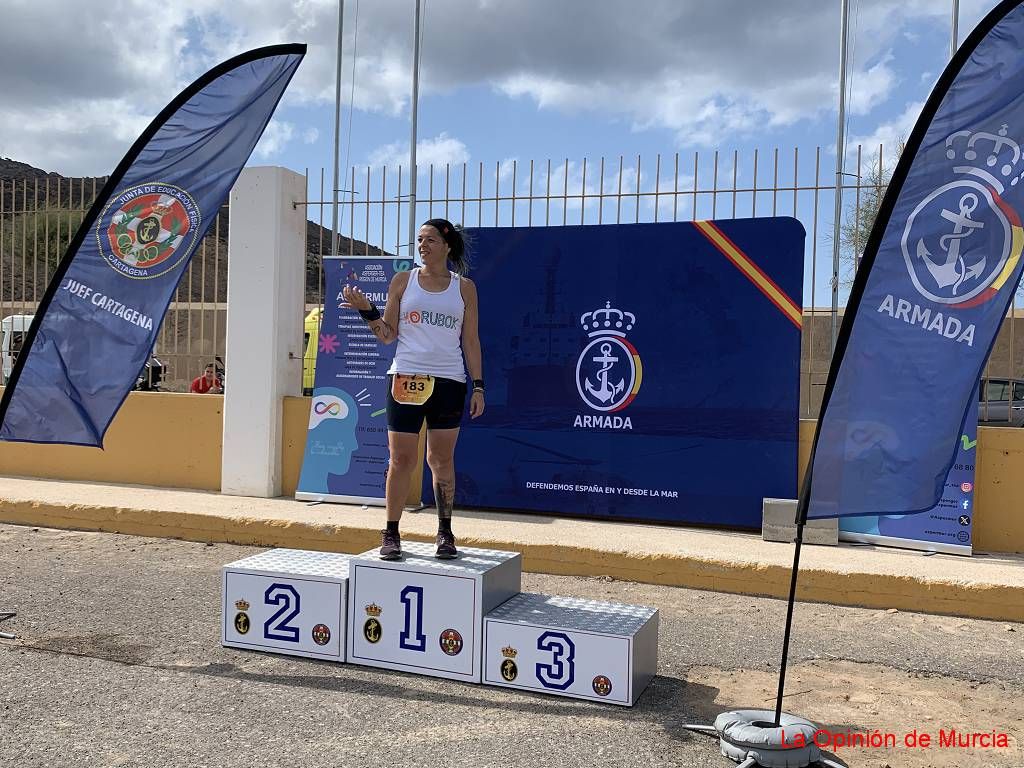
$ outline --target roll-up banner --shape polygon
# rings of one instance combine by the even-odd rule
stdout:
[[[297,499],[383,505],[388,453],[387,429],[385,415],[387,372],[394,354],[394,346],[380,344],[356,310],[342,308],[342,287],[347,284],[358,287],[382,310],[386,303],[389,283],[396,272],[408,268],[408,262],[381,256],[347,257],[324,257],[325,300],[317,342],[317,356],[306,446],[296,495]]]
[[[840,540],[963,555],[972,555],[977,434],[977,409],[970,408],[956,446],[956,459],[946,478],[941,497],[935,506],[925,512],[912,515],[885,515],[841,517],[839,521]],[[858,436],[864,439],[871,439],[866,431]],[[973,400],[978,401],[978,389]]]

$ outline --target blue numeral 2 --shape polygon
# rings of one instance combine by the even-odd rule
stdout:
[[[279,609],[264,623],[264,637],[268,639],[292,642],[299,642],[300,628],[288,624],[300,613],[300,597],[298,592],[292,585],[275,583],[266,589],[264,600],[266,605],[280,605]]]

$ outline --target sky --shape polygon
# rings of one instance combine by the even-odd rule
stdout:
[[[467,187],[475,193],[480,162],[492,197],[495,180],[510,190],[514,161],[518,194],[527,194],[532,159],[535,190],[547,186],[547,160],[553,161],[552,187],[598,192],[600,159],[607,161],[603,190],[637,187],[636,157],[642,157],[640,189],[652,191],[659,154],[658,190],[672,189],[674,157],[681,155],[680,188],[693,188],[693,153],[699,154],[698,188],[710,187],[714,152],[720,151],[719,177],[750,186],[756,149],[762,188],[774,174],[766,159],[779,147],[783,178],[793,179],[792,157],[796,148],[803,173],[811,171],[817,146],[824,185],[834,178],[838,96],[840,0],[424,0],[417,153],[419,164],[468,169]],[[333,160],[336,45],[339,4],[336,0],[166,0],[158,5],[140,0],[0,0],[0,155],[68,176],[109,174],[152,117],[185,86],[218,62],[250,48],[281,42],[306,42],[310,50],[249,164],[280,165],[311,175],[310,199],[328,199]],[[952,4],[949,0],[851,0],[847,133],[850,147],[891,148],[908,133],[949,56]],[[388,166],[392,197],[397,166],[408,163],[414,0],[345,0],[341,158],[344,168],[358,167],[356,191],[366,199],[366,167],[372,167],[370,198],[382,194],[380,168]],[[960,0],[960,41],[995,4],[995,0]],[[582,211],[578,201],[556,210],[555,219],[597,221],[596,200]],[[616,212],[624,220],[652,220],[653,195],[636,208],[636,197]],[[683,200],[680,217],[712,216],[707,195]],[[494,211],[482,206],[450,214],[471,224]],[[400,223],[387,219],[384,240],[403,241]],[[731,215],[731,199],[717,197],[715,216]],[[518,217],[543,216],[543,208],[516,207]],[[660,201],[657,213],[671,216],[672,200]],[[326,169],[328,190],[319,194],[320,169]],[[819,219],[826,230],[833,219],[830,211]],[[499,216],[507,224],[510,205]]]

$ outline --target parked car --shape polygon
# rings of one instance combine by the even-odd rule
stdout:
[[[11,374],[26,337],[33,318],[33,315],[10,315],[0,320],[0,354],[2,354],[2,376],[0,376],[0,383],[6,384]]]
[[[303,395],[311,396],[314,388],[316,361],[318,346],[319,331],[322,311],[322,307],[316,307],[309,312],[304,321],[303,362]]]
[[[983,378],[979,392],[978,419],[980,425],[1024,427],[1024,380],[1004,378]]]

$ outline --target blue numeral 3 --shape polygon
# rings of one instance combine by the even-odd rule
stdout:
[[[537,650],[552,652],[552,664],[536,664],[536,677],[544,687],[560,690],[566,690],[574,683],[574,666],[575,646],[572,640],[565,633],[546,631],[537,640]]]

